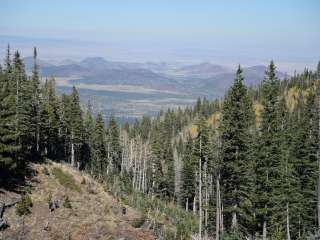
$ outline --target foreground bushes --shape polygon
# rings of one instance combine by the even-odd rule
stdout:
[[[26,215],[31,213],[30,207],[31,209],[32,205],[32,200],[29,194],[25,193],[22,197],[18,202],[16,205],[16,211],[17,215],[21,216]]]
[[[189,239],[192,234],[197,231],[198,225],[197,221],[194,215],[175,205],[156,198],[153,199],[150,197],[141,193],[133,193],[129,195],[123,195],[121,199],[123,203],[124,203],[134,208],[138,209],[146,214],[150,221],[151,226],[158,237],[164,237],[164,239]]]

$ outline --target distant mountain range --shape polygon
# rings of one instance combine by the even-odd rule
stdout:
[[[217,92],[219,96],[231,85],[234,78],[234,70],[223,66],[206,62],[193,65],[172,64],[164,63],[141,63],[119,62],[108,61],[100,57],[90,57],[78,62],[71,60],[66,60],[58,65],[45,61],[39,60],[40,69],[42,76],[47,76],[52,75],[58,77],[63,77],[74,78],[74,83],[108,85],[131,85],[164,90],[186,91],[191,94],[200,95],[208,95],[215,98]],[[265,74],[266,67],[262,65],[244,68],[245,83],[249,85],[255,85],[261,82]],[[24,59],[27,70],[31,70],[33,62],[31,56]],[[286,75],[282,72],[278,72],[278,76],[282,78]]]
[[[79,88],[81,101],[85,105],[87,100],[93,101],[98,111],[108,114],[112,112],[116,117],[128,119],[138,117],[144,114],[154,115],[161,109],[171,107],[184,106],[192,104],[198,96],[205,97],[210,99],[222,97],[234,80],[235,70],[224,66],[206,62],[198,64],[188,65],[180,63],[155,63],[151,62],[143,63],[122,62],[108,61],[100,57],[90,57],[80,61],[68,60],[64,60],[58,64],[38,59],[41,75],[45,77],[52,75],[56,77],[58,90],[65,92],[69,92],[73,84]],[[260,65],[243,68],[246,85],[257,85],[263,80],[266,69],[266,66]],[[27,71],[31,72],[33,61],[32,57],[26,57],[24,61]],[[278,78],[284,78],[285,74],[278,71]]]

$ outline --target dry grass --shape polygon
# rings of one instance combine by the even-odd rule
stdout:
[[[258,102],[254,102],[253,107],[255,115],[255,119],[256,125],[258,128],[259,126],[260,125],[262,116],[261,115],[263,110],[263,106],[262,104]]]
[[[214,126],[214,127],[218,127],[220,123],[221,115],[221,113],[220,112],[216,112],[214,113],[208,118],[207,123]]]
[[[57,180],[58,180],[60,184],[69,189],[74,191],[81,192],[81,190],[80,188],[75,181],[72,175],[68,173],[66,173],[60,168],[56,167],[52,169],[52,173]]]

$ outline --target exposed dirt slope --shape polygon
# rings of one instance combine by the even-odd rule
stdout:
[[[0,239],[21,239],[40,240],[49,239],[72,239],[76,240],[103,239],[146,239],[144,240],[154,239],[152,233],[144,229],[136,227],[141,225],[142,214],[131,208],[120,203],[104,190],[103,186],[95,181],[90,177],[79,172],[66,165],[51,162],[48,164],[33,164],[32,168],[36,173],[34,177],[28,182],[31,187],[31,197],[33,205],[30,209],[31,213],[22,218],[17,215],[15,206],[6,208],[4,218],[10,226],[4,230],[0,232]],[[11,202],[20,197],[18,194],[0,189],[0,202]],[[48,206],[48,198],[58,202],[59,207],[51,212]],[[72,208],[68,208],[64,206],[66,195],[70,200]],[[58,174],[62,174],[62,179]]]

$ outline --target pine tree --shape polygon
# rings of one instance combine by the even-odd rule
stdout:
[[[36,132],[39,131],[39,140],[41,140],[39,144],[39,148],[44,156],[53,159],[60,157],[62,157],[60,151],[62,150],[62,146],[59,131],[60,133],[60,123],[59,102],[56,96],[55,91],[55,80],[53,77],[49,77],[46,81],[41,91],[41,99],[39,103],[39,118],[40,121],[38,130],[35,129]],[[38,119],[35,118],[36,122]]]
[[[164,144],[164,152],[163,159],[165,160],[165,164],[166,168],[164,172],[164,177],[165,181],[164,184],[166,191],[162,193],[165,195],[170,199],[174,198],[175,182],[174,160],[173,155],[173,149],[171,143],[171,141],[166,141]]]
[[[40,88],[39,90],[40,82],[39,69],[37,61],[37,51],[35,47],[34,49],[33,62],[33,66],[31,80],[31,86],[33,94],[31,102],[32,102],[32,118],[31,127],[30,125],[31,130],[34,134],[33,139],[33,153],[39,154],[40,136],[40,127],[39,129],[40,123]]]
[[[316,224],[314,216],[317,214],[317,194],[316,190],[317,186],[318,169],[317,162],[318,136],[319,132],[318,123],[318,117],[315,94],[311,92],[306,100],[306,105],[304,102],[302,96],[300,96],[298,104],[296,108],[296,115],[294,128],[294,139],[292,153],[292,157],[294,160],[294,168],[299,181],[298,183],[298,187],[295,192],[298,198],[299,203],[295,209],[295,223],[297,231],[296,236],[306,237],[307,233],[313,231],[312,227]]]
[[[70,108],[71,104],[70,102],[71,100],[70,96],[66,95],[67,94],[62,94],[61,101],[61,105],[59,109],[60,121],[60,133],[61,143],[63,147],[63,158],[67,161],[71,160],[70,159],[71,133],[71,126],[72,122],[71,117],[71,112]]]
[[[196,164],[193,153],[193,142],[192,138],[190,134],[188,134],[184,149],[183,158],[182,180],[182,206],[187,210],[192,209],[193,203],[194,197],[195,199],[196,183],[195,178]]]
[[[152,132],[151,133],[151,149],[152,153],[151,166],[151,170],[150,177],[151,185],[150,189],[152,196],[158,195],[163,191],[164,174],[162,166],[163,160],[162,158],[163,148],[162,149],[163,140],[159,126],[155,126]]]
[[[111,114],[109,120],[107,132],[107,147],[109,162],[111,169],[117,171],[115,172],[120,172],[121,168],[121,151],[119,133],[119,129],[115,119]]]
[[[273,199],[271,197],[275,186],[279,177],[279,166],[281,161],[280,158],[281,152],[277,141],[277,137],[279,129],[277,114],[277,111],[279,99],[279,80],[276,76],[276,69],[272,60],[267,70],[265,78],[262,84],[262,97],[263,111],[261,115],[262,119],[260,129],[260,144],[258,148],[259,154],[256,166],[257,178],[257,194],[258,198],[257,207],[257,213],[258,221],[261,223],[263,239],[267,239],[267,224],[270,224],[270,219],[274,205]],[[274,229],[271,229],[271,234]]]
[[[78,92],[75,87],[76,86],[73,86],[72,91],[70,98],[70,122],[71,124],[69,125],[70,129],[71,139],[70,143],[71,145],[71,165],[74,166],[80,167],[80,157],[79,155],[82,143],[83,124],[82,115],[82,111],[80,106],[80,102]]]
[[[17,145],[17,138],[15,122],[16,113],[15,102],[15,91],[14,86],[12,83],[12,71],[10,55],[10,49],[8,45],[7,55],[6,56],[4,68],[0,73],[0,164],[11,168],[17,166],[17,158],[16,160],[17,153],[20,149],[20,146]]]
[[[19,162],[23,167],[25,164],[26,158],[28,158],[31,152],[32,144],[32,138],[34,134],[33,130],[30,126],[32,125],[32,94],[33,96],[31,81],[27,77],[22,59],[21,58],[19,52],[16,52],[14,56],[13,63],[13,74],[16,92],[16,129],[18,137],[18,145],[21,145],[21,150],[19,154]]]
[[[223,189],[223,202],[225,217],[224,223],[226,224],[228,230],[232,230],[234,232],[245,231],[245,227],[243,224],[247,221],[246,219],[251,217],[252,212],[247,212],[247,206],[243,206],[244,202],[247,205],[252,206],[249,198],[250,184],[251,180],[248,174],[252,172],[251,169],[250,159],[247,155],[250,147],[250,128],[253,122],[253,114],[252,103],[248,96],[247,89],[243,83],[242,70],[239,65],[234,83],[227,95],[224,101],[222,112],[221,130],[222,150],[222,162],[221,177]]]
[[[92,171],[95,175],[100,177],[104,176],[105,173],[106,175],[107,167],[107,159],[106,142],[106,138],[104,124],[103,118],[101,113],[100,112],[97,116],[95,123],[94,130],[92,136],[92,161],[91,165]]]
[[[92,169],[91,165],[92,163],[92,146],[93,138],[94,126],[94,122],[92,108],[90,101],[88,103],[87,110],[84,116],[84,125],[83,142],[81,150],[81,164],[80,168],[82,169],[86,169],[87,171],[91,171]]]
[[[275,233],[272,233],[282,238],[291,239],[295,228],[291,228],[293,216],[297,208],[298,197],[297,194],[297,179],[295,175],[294,162],[291,153],[291,146],[293,141],[292,137],[293,131],[291,131],[292,125],[284,96],[281,96],[277,108],[277,120],[278,130],[274,137],[275,144],[279,145],[279,161],[275,170],[277,173],[277,178],[274,179],[273,190],[273,203],[272,214],[270,217],[270,226],[274,229]]]

